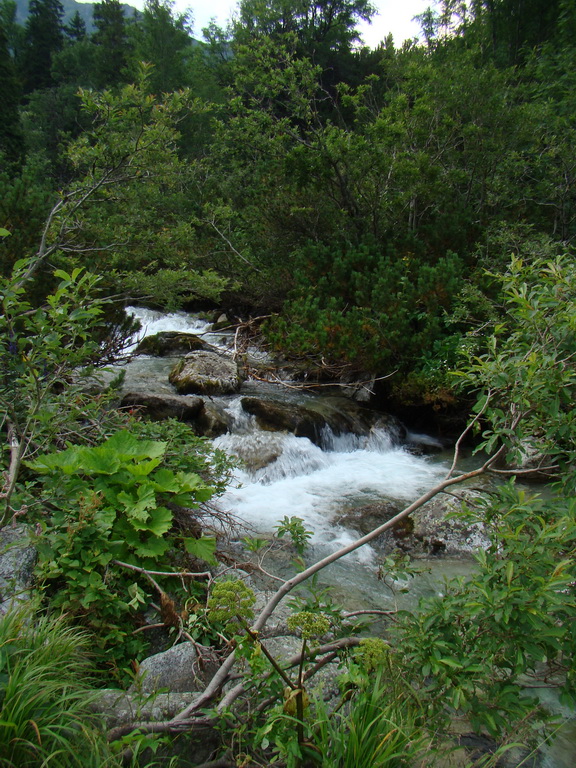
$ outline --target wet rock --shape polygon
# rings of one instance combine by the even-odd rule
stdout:
[[[171,356],[175,356],[199,350],[212,350],[211,345],[203,341],[201,338],[194,334],[172,331],[164,331],[144,338],[138,345],[135,351],[136,355],[147,355],[159,357]]]
[[[128,692],[116,689],[101,689],[90,706],[91,710],[102,715],[105,723],[108,728],[118,727],[130,723],[142,721],[162,721],[170,719],[181,711],[197,697],[197,692],[174,692],[157,694],[153,699],[148,695],[144,697],[138,691]]]
[[[201,394],[212,395],[233,394],[239,390],[241,382],[238,366],[235,361],[211,351],[197,351],[188,354],[176,364],[169,376],[170,383],[174,385],[180,394]]]
[[[33,572],[37,559],[37,552],[30,540],[31,528],[23,524],[13,526],[9,525],[0,530],[0,615],[5,614],[13,604],[28,600],[33,582]]]
[[[266,433],[256,432],[254,433],[237,435],[230,438],[230,442],[227,445],[227,451],[236,456],[241,460],[246,470],[253,473],[266,467],[275,462],[281,455],[283,451],[283,441],[281,436],[276,437],[271,433]]]
[[[204,401],[204,406],[195,424],[195,428],[199,435],[211,438],[215,438],[228,432],[230,427],[230,418],[224,413],[216,408],[208,401]]]
[[[260,428],[265,430],[290,432],[299,437],[306,437],[321,447],[330,448],[334,436],[349,434],[367,437],[375,426],[389,429],[394,440],[401,435],[401,426],[392,417],[367,411],[348,399],[336,397],[318,397],[305,406],[297,403],[289,403],[276,400],[253,397],[243,397],[242,406],[245,411],[255,416]]]
[[[204,409],[204,401],[199,397],[158,394],[149,394],[138,392],[128,392],[123,395],[121,402],[121,407],[137,408],[154,420],[163,420],[172,418],[187,423],[195,422],[201,415]]]
[[[538,444],[537,439],[533,438],[530,440],[525,440],[521,445],[520,449],[521,453],[519,461],[515,464],[509,464],[503,463],[501,467],[511,471],[517,470],[522,473],[522,481],[538,483],[552,482],[558,478],[558,468],[554,468],[555,460],[548,455]]]
[[[197,698],[198,692],[173,692],[157,694],[152,696],[135,692],[129,693],[115,689],[102,689],[90,705],[93,712],[102,716],[105,726],[110,729],[144,721],[163,722],[171,719],[182,711]],[[149,749],[139,756],[139,764],[169,765],[176,758],[181,757],[183,765],[189,765],[191,758],[194,765],[209,761],[222,741],[216,729],[206,728],[198,732],[183,734],[173,737],[167,746],[162,745],[153,755]]]
[[[316,444],[320,444],[322,430],[326,422],[320,414],[302,406],[251,397],[242,399],[242,407],[248,413],[255,416],[261,429],[276,431],[288,431],[300,437],[306,437]]]
[[[471,506],[480,497],[480,492],[465,488],[456,497],[442,494],[434,498],[423,507],[412,515],[414,526],[412,534],[405,542],[405,548],[426,554],[469,555],[480,549],[486,549],[490,544],[490,539],[482,523],[469,523],[458,517],[448,517],[452,514],[461,510],[463,502]]]
[[[361,535],[365,535],[371,532],[389,520],[402,510],[402,506],[396,502],[386,501],[382,502],[376,502],[347,510],[334,521],[338,524],[356,531]],[[371,543],[373,547],[389,550],[394,546],[396,538],[406,538],[406,525],[412,533],[413,523],[402,521],[389,531],[384,533]]]
[[[212,331],[229,330],[235,324],[233,320],[230,319],[226,313],[218,313],[213,316]]]
[[[144,659],[139,666],[138,681],[132,688],[147,693],[151,693],[166,688],[173,692],[197,691],[202,689],[202,682],[196,675],[197,652],[193,644],[186,641],[167,650]]]

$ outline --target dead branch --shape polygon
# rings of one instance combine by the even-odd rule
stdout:
[[[116,565],[150,576],[161,576],[186,578],[211,578],[212,574],[208,571],[202,572],[189,572],[185,571],[177,572],[164,572],[148,570],[134,565],[115,560],[111,561]]]

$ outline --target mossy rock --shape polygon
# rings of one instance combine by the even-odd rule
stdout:
[[[240,388],[242,381],[237,364],[232,360],[210,351],[197,351],[188,354],[174,366],[169,376],[169,381],[177,390],[179,394],[197,394],[214,395],[235,394]]]
[[[173,331],[165,331],[144,338],[138,345],[136,349],[136,354],[141,355],[148,355],[158,357],[176,356],[194,351],[211,349],[210,345],[194,334],[185,333]]]

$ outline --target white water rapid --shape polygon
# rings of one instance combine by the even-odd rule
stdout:
[[[180,311],[171,313],[164,313],[141,307],[128,306],[125,310],[128,315],[139,321],[141,329],[132,340],[127,352],[133,352],[137,345],[143,338],[167,331],[173,331],[183,333],[191,333],[201,337],[209,343],[218,347],[226,348],[227,337],[221,333],[211,332],[212,324],[196,315]]]
[[[318,550],[333,551],[352,542],[358,535],[339,523],[339,517],[356,507],[386,499],[408,503],[439,480],[446,470],[441,465],[413,455],[403,448],[395,445],[386,431],[378,429],[366,438],[344,435],[333,439],[331,450],[325,450],[312,443],[309,439],[288,434],[261,432],[252,421],[240,431],[234,431],[215,440],[215,445],[228,453],[243,456],[278,456],[269,465],[253,470],[239,469],[236,476],[237,484],[226,492],[221,502],[260,534],[270,532],[284,516],[302,518],[306,527],[314,533],[311,542]],[[371,561],[373,551],[368,547],[356,553],[356,559]]]
[[[384,500],[408,503],[437,482],[447,470],[444,464],[412,453],[397,443],[390,432],[376,428],[366,437],[347,434],[336,436],[326,430],[320,448],[308,439],[281,432],[268,432],[260,430],[254,418],[242,410],[240,396],[211,398],[212,405],[225,413],[230,426],[230,432],[214,441],[217,447],[242,459],[245,467],[237,470],[234,484],[218,502],[245,523],[248,529],[263,534],[270,533],[283,517],[298,516],[313,534],[311,542],[318,553],[340,549],[359,535],[338,521],[340,517],[363,505]],[[231,333],[212,332],[209,323],[195,316],[180,312],[165,314],[146,309],[129,307],[127,311],[141,322],[142,328],[133,346],[144,337],[163,331],[193,332],[222,350],[229,348],[234,340]],[[138,358],[126,371],[131,388],[154,388],[168,392],[167,371],[174,361]],[[373,559],[373,551],[367,547],[357,552],[354,559],[367,562]],[[287,390],[282,395],[287,399],[305,401],[307,395]],[[247,386],[252,394],[266,387],[250,381]],[[146,375],[145,383],[139,386],[137,379]],[[277,385],[273,387],[276,398],[281,387]],[[156,376],[160,379],[154,384],[150,379]]]

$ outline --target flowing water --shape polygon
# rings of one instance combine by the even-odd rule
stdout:
[[[237,469],[233,484],[219,500],[220,506],[234,513],[244,523],[246,535],[267,537],[283,517],[298,516],[312,533],[307,559],[310,563],[350,543],[359,536],[339,521],[343,513],[374,502],[391,501],[400,504],[408,504],[439,481],[447,471],[449,459],[441,454],[430,457],[415,454],[399,442],[393,431],[378,427],[363,437],[348,434],[337,436],[325,429],[320,447],[306,438],[279,432],[266,432],[259,429],[254,418],[243,411],[239,396],[211,398],[212,405],[224,412],[231,427],[230,432],[216,439],[214,444],[228,453],[242,457],[244,469]],[[353,610],[400,607],[413,608],[422,596],[442,593],[446,579],[469,573],[470,561],[444,558],[418,561],[421,573],[408,584],[401,582],[386,587],[378,577],[378,551],[366,546],[322,571],[322,582],[331,587],[334,600]],[[234,339],[232,332],[214,332],[207,321],[185,313],[163,314],[140,308],[129,308],[129,312],[141,322],[142,328],[133,346],[143,337],[163,331],[179,331],[197,334],[221,351],[232,350]],[[126,366],[126,387],[132,390],[173,393],[167,377],[175,359],[139,356]],[[570,720],[552,746],[546,749],[542,768],[574,768],[576,764],[576,725]],[[300,402],[315,396],[257,382],[243,384],[241,395],[265,395]],[[290,574],[290,557],[274,554],[270,567],[283,577]],[[420,442],[435,442],[420,435]],[[548,704],[558,711],[551,698]],[[566,717],[573,717],[573,713],[563,712]]]

